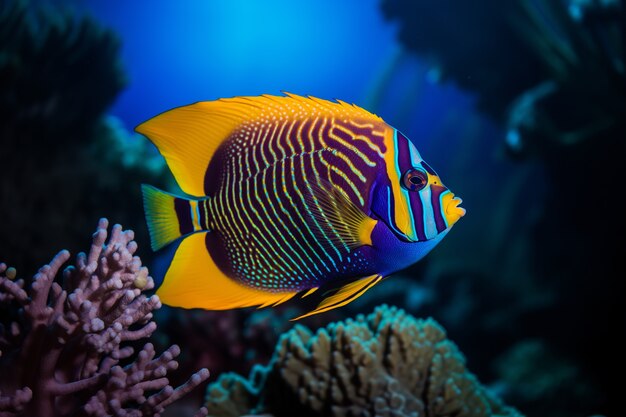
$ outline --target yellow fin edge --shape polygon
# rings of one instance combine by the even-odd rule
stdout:
[[[174,307],[191,308],[201,308],[209,310],[224,310],[236,308],[258,306],[267,306],[281,303],[295,296],[298,292],[287,292],[273,293],[255,289],[239,283],[222,273],[209,254],[205,243],[206,232],[192,234],[183,239],[172,261],[162,284],[156,293],[163,303]]]
[[[199,197],[205,195],[204,180],[207,166],[221,144],[229,138],[232,133],[246,123],[252,123],[261,116],[279,116],[290,115],[297,111],[306,114],[320,112],[379,123],[382,119],[362,108],[340,101],[334,102],[312,97],[304,97],[285,92],[285,96],[244,96],[199,102],[166,111],[138,125],[135,130],[149,138],[156,146],[165,159],[182,190],[188,194]]]
[[[294,321],[317,314],[325,312],[345,305],[353,301],[365,293],[369,289],[382,280],[382,275],[371,275],[373,276],[366,277],[342,286],[335,294],[324,299],[313,311],[290,320]]]

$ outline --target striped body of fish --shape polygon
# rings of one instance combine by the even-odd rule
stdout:
[[[166,304],[188,308],[223,309],[251,306],[268,306],[283,302],[298,294],[307,295],[321,287],[337,289],[313,311],[302,317],[344,305],[362,294],[386,276],[419,260],[435,246],[465,212],[459,205],[461,201],[452,194],[405,136],[378,117],[358,107],[344,103],[288,95],[281,96],[240,97],[199,103],[170,110],[138,126],[137,131],[151,139],[165,158],[182,190],[193,197],[174,196],[149,186],[143,186],[146,215],[154,251],[182,236],[182,240],[157,293]]]

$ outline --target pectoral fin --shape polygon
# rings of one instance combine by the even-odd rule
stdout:
[[[320,180],[320,184],[308,184],[311,193],[307,195],[308,205],[311,209],[310,213],[325,232],[326,239],[319,239],[322,244],[329,241],[337,247],[346,246],[352,250],[365,245],[372,245],[371,234],[378,221],[370,217],[344,194],[340,189],[326,181]]]
[[[312,311],[291,320],[293,321],[324,312],[343,306],[358,298],[368,290],[382,280],[383,276],[381,275],[371,275],[373,276],[366,277],[342,286],[336,293],[326,298]]]

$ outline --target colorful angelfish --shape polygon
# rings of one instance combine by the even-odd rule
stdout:
[[[164,156],[182,190],[191,197],[176,196],[143,185],[145,211],[154,251],[183,236],[157,294],[163,302],[172,306],[217,310],[251,306],[267,306],[279,304],[299,294],[307,295],[321,287],[338,289],[314,310],[298,318],[334,309],[354,300],[389,274],[413,264],[427,254],[465,213],[460,200],[443,185],[438,175],[421,157],[414,145],[401,133],[378,117],[357,106],[288,94],[284,96],[239,97],[208,102],[201,102],[167,111],[138,126],[136,130],[149,138]]]

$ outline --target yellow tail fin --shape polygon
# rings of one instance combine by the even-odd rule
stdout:
[[[156,251],[181,236],[179,221],[175,208],[175,202],[176,196],[165,192],[149,185],[142,184],[143,201],[147,224],[150,236],[152,249]]]

